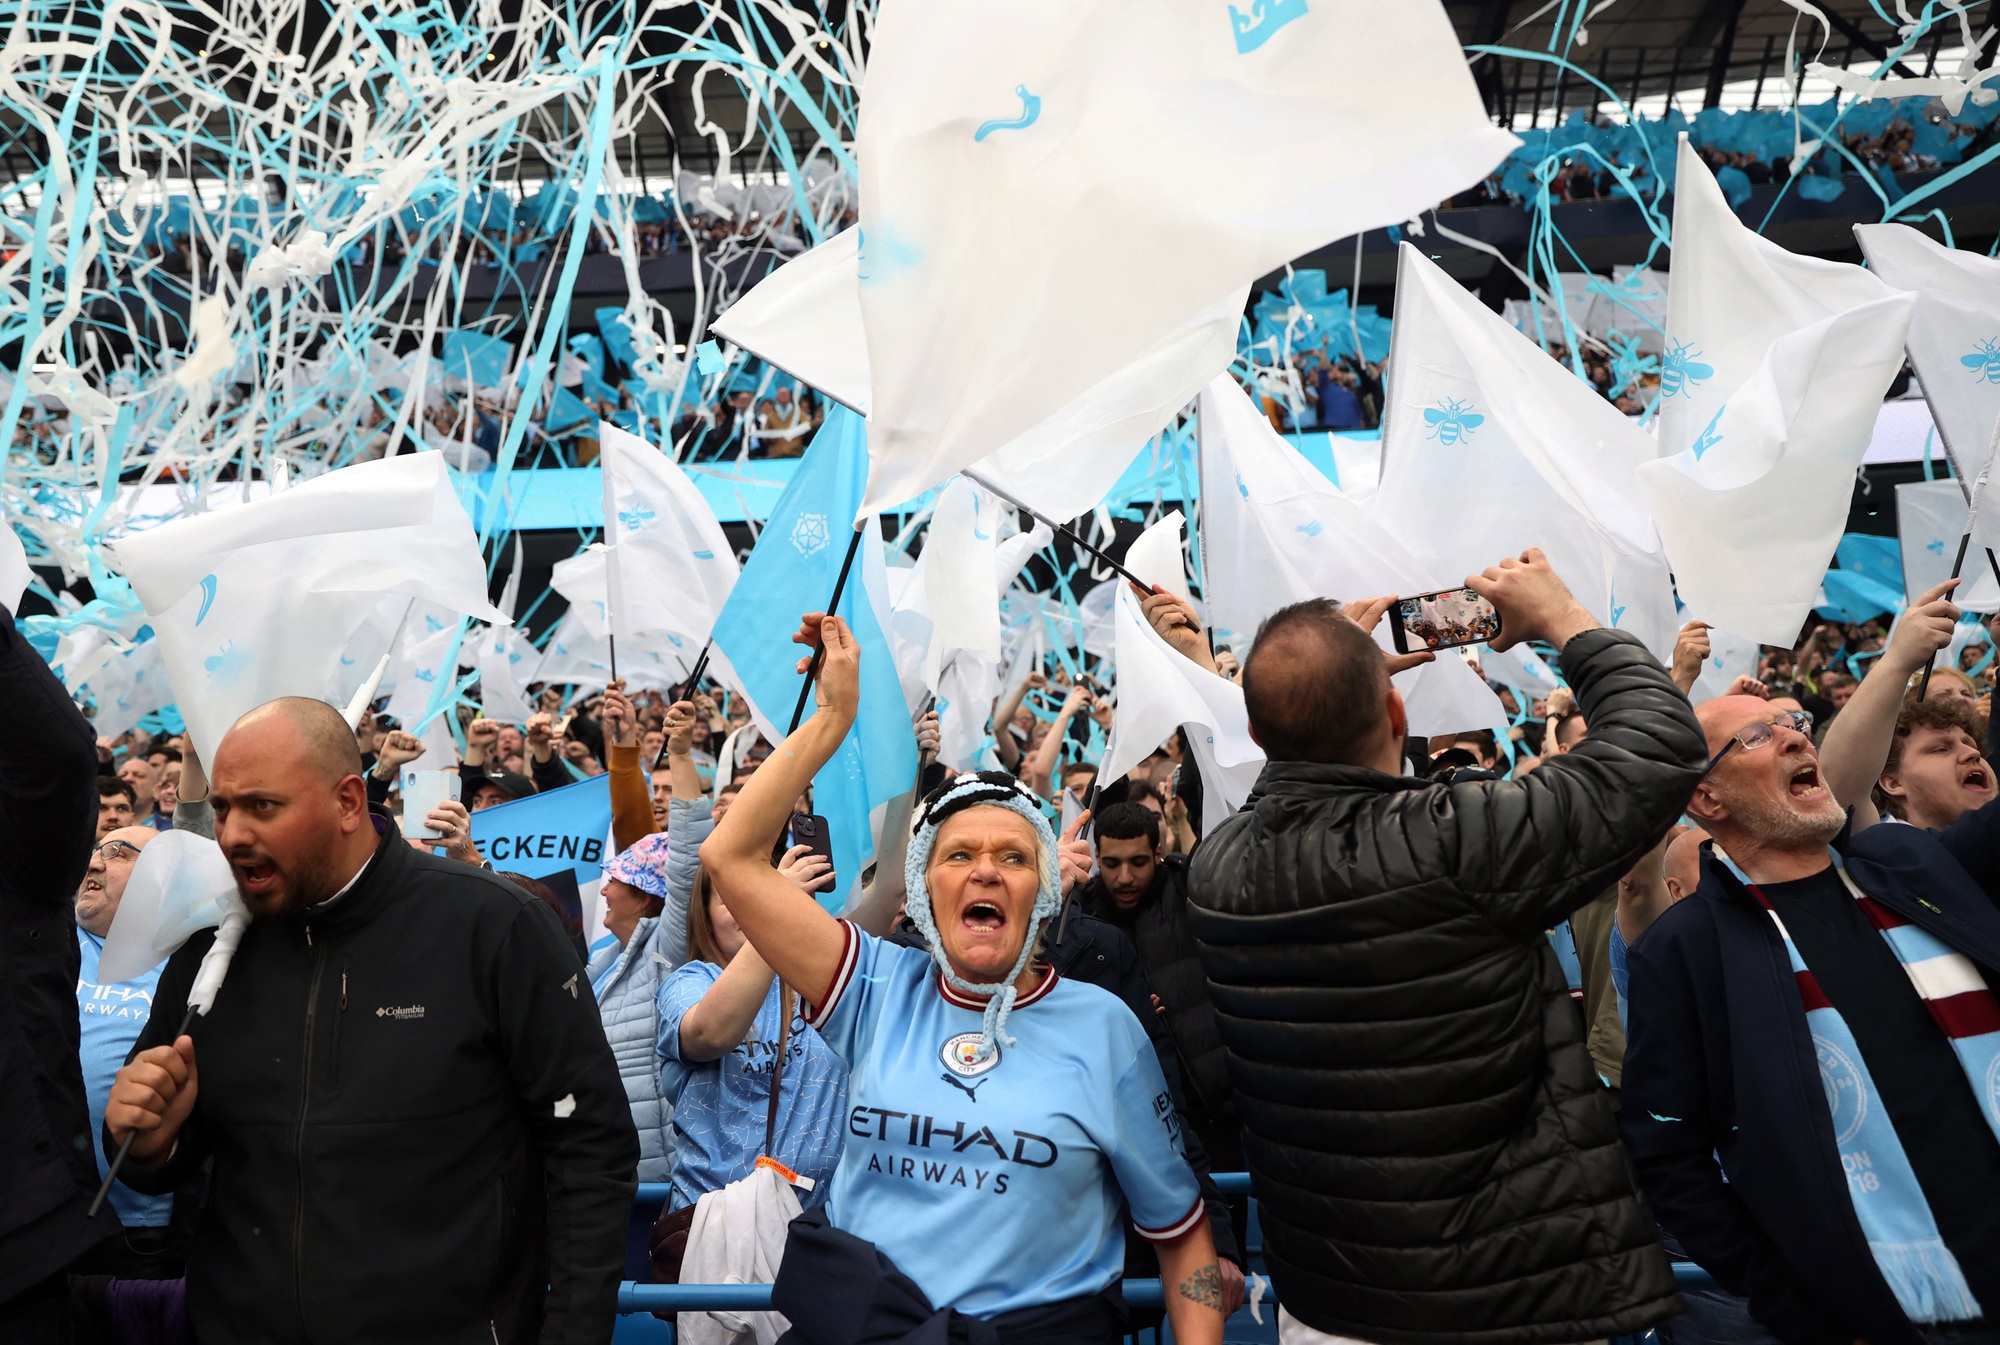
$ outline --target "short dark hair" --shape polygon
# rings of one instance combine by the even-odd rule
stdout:
[[[1098,774],[1098,768],[1095,764],[1085,761],[1073,761],[1063,766],[1058,773],[1059,778],[1066,778],[1080,772],[1087,773],[1094,777]]]
[[[1373,639],[1345,616],[1338,602],[1320,597],[1282,608],[1263,621],[1243,666],[1242,682],[1250,727],[1270,761],[1363,765],[1384,727],[1380,706],[1390,683],[1385,658]]]
[[[1140,804],[1126,802],[1109,805],[1094,821],[1093,828],[1096,838],[1102,840],[1125,840],[1143,838],[1156,848],[1161,844],[1160,815]]]
[[[1898,770],[1911,732],[1918,728],[1963,732],[1974,744],[1983,746],[1976,719],[1971,709],[1961,699],[1940,697],[1936,699],[1906,700],[1898,714],[1888,754],[1880,774],[1887,774]],[[1879,778],[1871,790],[1872,800],[1880,813],[1902,820],[1908,820],[1902,799],[1889,794],[1880,787]]]
[[[1482,763],[1471,751],[1454,746],[1443,751],[1432,757],[1428,774],[1435,775],[1448,769],[1477,767]]]
[[[98,792],[100,800],[115,795],[122,795],[129,806],[136,810],[137,804],[135,791],[130,784],[118,777],[99,775],[98,780]]]
[[[1567,747],[1587,735],[1587,723],[1581,711],[1572,711],[1557,720],[1554,731],[1555,743]],[[1580,731],[1575,733],[1568,732],[1573,726]]]

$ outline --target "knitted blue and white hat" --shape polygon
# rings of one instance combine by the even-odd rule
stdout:
[[[1036,796],[1015,778],[999,771],[959,775],[924,800],[906,856],[906,891],[917,899],[906,902],[906,909],[945,980],[959,990],[988,999],[976,1059],[990,1056],[997,1040],[1011,1047],[1016,1041],[1005,1035],[1006,1023],[1018,995],[1014,984],[1034,954],[1039,927],[1059,912],[1061,901],[1057,840]],[[1002,982],[985,985],[964,980],[951,968],[936,927],[927,880],[928,869],[941,824],[952,815],[974,806],[999,806],[1027,818],[1035,829],[1040,865],[1040,883],[1026,938],[1015,963]]]

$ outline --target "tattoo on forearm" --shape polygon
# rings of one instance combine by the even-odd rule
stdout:
[[[1223,1281],[1218,1264],[1210,1263],[1199,1268],[1182,1281],[1178,1287],[1180,1295],[1199,1305],[1208,1307],[1220,1312],[1224,1309]]]

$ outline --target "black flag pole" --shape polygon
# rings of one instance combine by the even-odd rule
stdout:
[[[1116,573],[1134,584],[1143,592],[1151,594],[1155,587],[1148,584],[1100,549],[1085,540],[1065,524],[1052,520],[992,483],[989,479],[967,468],[960,473],[982,488],[1031,516],[1108,566]]]
[[[1969,519],[1967,530],[1961,537],[1950,575],[1953,580],[1959,578],[1971,539],[1971,524]],[[1926,699],[1935,661],[1935,655],[1923,669],[1917,700],[1921,701]],[[1996,568],[1996,577],[2000,577],[2000,568]]]
[[[854,529],[830,600],[825,610],[830,614],[836,613],[866,529],[874,521],[871,515]],[[796,702],[787,731],[788,735],[798,728],[819,671],[824,652],[823,645],[814,652]]]
[[[138,1131],[130,1130],[125,1135],[108,1165],[106,1174],[88,1210],[88,1216],[94,1218],[99,1213],[107,1198],[112,1185],[129,1155]],[[197,1011],[195,1006],[189,1005],[173,1040],[177,1042],[180,1037],[188,1034]]]

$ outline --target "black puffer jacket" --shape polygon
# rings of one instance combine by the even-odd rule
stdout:
[[[1194,855],[1192,911],[1225,1041],[1275,1288],[1288,1310],[1312,1328],[1388,1344],[1450,1341],[1473,1345],[1557,1345],[1632,1332],[1678,1311],[1681,1303],[1584,1042],[1582,1023],[1543,930],[1597,895],[1665,833],[1706,764],[1704,742],[1687,700],[1634,638],[1601,629],[1574,637],[1561,660],[1591,729],[1579,747],[1518,780],[1443,786],[1347,766],[1272,763],[1243,811],[1221,824]]]

